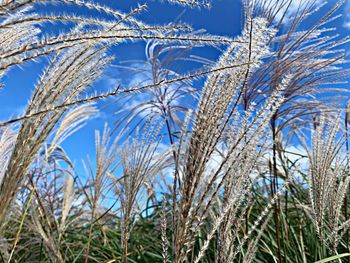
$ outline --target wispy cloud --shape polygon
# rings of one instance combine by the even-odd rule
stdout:
[[[277,20],[281,19],[283,15],[286,11],[286,18],[290,18],[298,12],[298,10],[302,10],[306,5],[310,1],[302,0],[293,0],[289,6],[289,8],[288,5],[289,4],[285,4],[283,8],[281,8],[280,12],[277,14],[276,19]],[[272,0],[270,4],[271,8],[272,6],[276,6],[279,7],[281,4],[281,0]],[[317,7],[324,3],[326,3],[326,0],[316,0],[314,4],[315,7]],[[286,10],[287,8],[288,7],[287,13]]]
[[[350,29],[350,0],[347,0],[344,11],[344,20],[345,18],[344,26],[348,29]]]

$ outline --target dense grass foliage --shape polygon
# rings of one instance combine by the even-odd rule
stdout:
[[[240,262],[349,262],[349,145],[348,130],[350,106],[343,110],[346,98],[340,98],[348,75],[346,53],[342,48],[349,39],[341,39],[330,25],[338,16],[343,0],[331,6],[318,0],[242,0],[242,33],[234,38],[204,34],[184,24],[147,25],[134,17],[147,8],[143,4],[127,14],[98,4],[77,0],[0,0],[0,78],[13,67],[43,56],[49,60],[35,86],[24,115],[0,123],[0,262],[174,262],[217,263]],[[98,115],[99,107],[111,96],[117,100],[108,107],[114,107],[114,123],[95,131],[95,156],[83,160],[83,172],[71,160],[61,143]],[[123,42],[146,41],[146,61],[131,63],[116,63],[110,48]],[[94,82],[116,67],[124,79],[119,86],[106,93],[86,94],[95,88]],[[218,48],[222,54],[214,61],[194,55],[193,50],[204,46]],[[210,8],[210,2],[193,0],[164,1],[188,8]],[[53,13],[43,10],[42,3],[48,10],[56,3],[69,13]],[[47,35],[47,22],[53,23],[60,29],[58,34]],[[81,9],[92,15],[79,16],[67,11]],[[184,62],[188,68],[198,65],[190,71],[177,70]],[[101,13],[98,19],[92,16],[97,12]]]

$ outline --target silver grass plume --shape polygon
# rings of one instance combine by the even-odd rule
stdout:
[[[198,108],[191,135],[187,143],[182,166],[175,174],[183,174],[180,186],[180,201],[179,208],[174,212],[177,216],[175,228],[175,262],[185,262],[186,255],[191,248],[194,236],[200,224],[212,205],[228,176],[234,173],[233,169],[237,163],[241,162],[248,165],[249,161],[254,159],[248,150],[249,146],[256,148],[258,143],[262,138],[264,132],[268,126],[268,119],[284,99],[279,96],[289,82],[290,77],[286,77],[275,94],[271,96],[265,105],[259,109],[253,109],[240,122],[246,121],[248,125],[234,126],[234,116],[239,116],[237,105],[241,100],[247,68],[255,68],[261,65],[261,60],[269,54],[268,43],[276,32],[273,28],[269,28],[266,20],[262,18],[255,18],[248,21],[240,40],[247,43],[238,47],[230,47],[218,61],[218,68],[235,63],[239,66],[226,72],[209,75]],[[231,127],[239,129],[245,127],[236,142],[233,142],[222,159],[214,170],[207,166],[210,160],[228,131]],[[234,158],[236,151],[242,153]],[[247,139],[245,144],[243,138]],[[242,187],[246,178],[242,182]]]
[[[127,262],[129,236],[138,210],[143,207],[142,202],[149,197],[145,193],[147,189],[147,185],[152,185],[154,179],[163,169],[166,161],[168,157],[169,151],[159,152],[159,145],[161,141],[159,133],[162,126],[156,124],[154,120],[148,120],[144,129],[137,131],[136,136],[127,140],[122,147],[123,149],[121,153],[121,167],[123,170],[123,176],[114,186],[115,191],[120,201],[122,216],[121,229],[122,233],[121,238],[123,250],[123,262]],[[112,181],[116,182],[117,178]]]
[[[321,111],[332,111],[339,105],[339,96],[333,94],[341,94],[344,89],[330,87],[345,82],[349,71],[342,67],[347,63],[345,51],[342,46],[350,40],[346,38],[340,38],[336,35],[329,35],[336,29],[328,27],[330,23],[339,17],[336,12],[341,6],[341,0],[324,14],[320,14],[320,19],[306,28],[302,26],[303,22],[318,11],[324,4],[318,5],[316,0],[307,0],[295,5],[299,7],[296,14],[290,17],[282,17],[280,22],[271,21],[272,25],[276,23],[279,34],[271,40],[271,45],[275,47],[271,51],[271,55],[257,71],[251,72],[255,74],[251,79],[244,94],[243,107],[248,107],[250,103],[260,103],[264,101],[264,96],[271,93],[278,84],[280,79],[287,74],[293,74],[293,78],[284,93],[285,99],[272,121],[276,127],[276,134],[295,125],[302,126],[311,119],[314,114]],[[280,13],[287,12],[292,0],[281,1],[277,4],[270,0],[254,0],[249,4],[251,11],[275,17]],[[329,98],[328,94],[332,94]]]
[[[64,231],[65,223],[73,204],[74,198],[74,179],[72,175],[67,173],[66,178],[64,185],[64,196],[62,204],[62,212],[61,216],[60,227],[61,231]]]
[[[195,7],[210,7],[211,5],[211,1],[209,0],[163,0],[170,3],[179,4],[184,6]]]
[[[15,131],[13,131],[11,127],[5,127],[1,129],[0,130],[0,185],[5,175],[6,169],[6,168],[10,159],[14,146],[16,139],[16,135]]]
[[[60,262],[64,262],[64,257],[61,248],[64,245],[63,236],[68,226],[74,224],[69,215],[70,211],[73,209],[75,198],[80,196],[75,194],[74,183],[74,169],[73,165],[59,144],[70,135],[75,132],[84,125],[86,120],[97,112],[93,104],[87,104],[73,108],[66,113],[62,121],[56,130],[50,133],[54,133],[53,139],[47,139],[47,141],[42,147],[29,169],[27,179],[22,184],[21,191],[27,189],[33,189],[34,193],[30,206],[28,218],[23,219],[28,228],[31,229],[36,237],[43,240],[43,246],[51,258]],[[22,211],[16,211],[21,202],[17,196],[15,203],[18,205],[12,207],[11,211],[14,216]],[[79,218],[79,209],[74,209],[75,219]],[[24,201],[23,206],[27,206],[27,201]],[[26,237],[25,233],[21,236]],[[64,176],[67,179],[63,180]],[[15,245],[12,250],[14,251]]]
[[[65,140],[71,135],[86,125],[86,121],[97,114],[98,114],[98,110],[95,106],[94,102],[83,104],[82,105],[71,108],[59,124],[52,139],[50,142],[50,146],[46,152],[49,157],[53,151]]]
[[[71,101],[81,94],[95,79],[101,75],[105,66],[109,63],[110,59],[104,55],[104,48],[100,49],[96,49],[91,46],[84,45],[68,50],[62,54],[57,54],[53,60],[49,65],[39,81],[27,108],[26,114],[39,111],[44,108]],[[67,109],[62,109],[57,111],[39,115],[31,119],[25,120],[19,129],[16,142],[0,187],[0,195],[2,202],[0,208],[0,222],[3,221],[7,210],[15,196],[18,189],[31,164],[36,157],[39,150],[48,138],[58,122]]]
[[[340,133],[340,115],[332,121],[328,119],[326,124],[324,116],[321,116],[319,124],[315,130],[312,130],[312,143],[311,150],[305,140],[302,141],[308,153],[309,159],[308,176],[307,174],[308,186],[309,204],[302,205],[311,219],[315,227],[317,233],[321,241],[333,252],[335,252],[342,236],[343,236],[350,226],[349,220],[345,221],[342,212],[342,205],[348,189],[350,180],[346,170],[347,153],[343,155],[342,148],[345,142],[345,137]]]
[[[169,242],[167,236],[167,228],[168,228],[167,224],[166,205],[166,201],[165,196],[164,198],[161,209],[160,225],[161,229],[161,233],[162,251],[163,263],[167,263],[168,261],[169,256],[168,254]]]
[[[145,9],[146,5],[140,6],[128,13],[124,13],[98,4],[77,0],[63,0],[62,3],[67,5],[70,4],[82,8],[92,9],[112,16],[113,20],[94,19],[72,15],[49,14],[44,14],[31,12],[32,8],[39,4],[51,4],[55,1],[46,0],[38,1],[27,0],[25,1],[15,0],[0,3],[0,34],[2,41],[0,44],[0,76],[8,69],[12,66],[20,64],[27,61],[78,45],[86,44],[92,41],[103,41],[115,44],[128,40],[159,39],[160,41],[185,43],[189,44],[193,43],[197,43],[213,45],[231,44],[233,39],[217,36],[218,37],[208,35],[196,36],[191,33],[188,26],[179,26],[175,25],[167,26],[151,26],[143,23],[134,18],[135,15]],[[74,25],[77,25],[77,30],[72,30],[56,35],[39,37],[40,30],[38,26],[41,26],[45,29],[46,22],[69,22]]]
[[[102,134],[98,131],[95,131],[95,164],[93,168],[90,160],[86,165],[84,162],[84,167],[88,177],[89,187],[87,195],[86,193],[87,202],[90,207],[89,214],[90,212],[89,224],[88,241],[86,245],[85,260],[87,263],[89,257],[91,240],[94,238],[93,233],[93,228],[95,223],[99,223],[95,220],[104,212],[103,198],[110,188],[109,185],[109,177],[115,172],[118,167],[118,159],[120,155],[121,148],[118,145],[121,134],[114,139],[111,137],[110,130],[106,124]]]

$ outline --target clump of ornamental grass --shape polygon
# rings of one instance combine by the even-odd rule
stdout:
[[[99,220],[100,220],[107,209],[103,203],[109,199],[107,197],[112,188],[109,178],[114,174],[118,167],[118,158],[120,158],[121,150],[118,145],[120,137],[113,139],[111,138],[110,131],[106,125],[102,135],[96,130],[95,137],[96,156],[95,154],[96,161],[94,167],[90,160],[85,166],[84,164],[86,173],[88,176],[88,188],[86,198],[89,205],[88,213],[91,212],[89,223],[88,241],[86,245],[85,262],[88,262],[91,251],[91,241],[95,239],[94,232],[94,226],[100,224]]]
[[[73,204],[74,198],[74,189],[73,184],[74,168],[72,163],[63,150],[60,145],[67,137],[83,126],[88,118],[96,114],[97,110],[93,104],[85,104],[71,109],[66,113],[56,129],[53,130],[53,135],[47,138],[47,142],[42,145],[38,154],[34,156],[33,164],[29,167],[24,186],[19,185],[20,193],[25,199],[15,200],[14,209],[11,209],[14,218],[19,217],[20,219],[16,237],[12,243],[11,253],[8,258],[9,261],[17,252],[19,239],[22,234],[24,223],[33,232],[36,237],[32,239],[39,243],[43,241],[43,245],[52,260],[64,261],[61,251],[61,245],[62,237],[67,226],[67,219]],[[25,213],[19,209],[17,205],[25,207]],[[60,162],[65,163],[69,168],[65,168]],[[29,220],[25,219],[28,214]]]
[[[327,26],[333,21],[340,18],[335,12],[341,7],[342,1],[337,3],[316,22],[305,29],[305,21],[321,9],[325,4],[315,0],[297,2],[289,0],[280,1],[276,4],[271,1],[245,1],[246,15],[257,13],[263,14],[271,24],[275,26],[279,33],[271,42],[273,55],[257,70],[248,72],[254,75],[247,84],[247,87],[243,95],[242,106],[245,110],[252,104],[264,103],[266,94],[270,94],[279,84],[286,74],[291,74],[291,78],[283,93],[284,101],[276,111],[270,120],[271,126],[272,156],[271,169],[271,197],[278,191],[280,178],[278,174],[278,169],[283,169],[288,177],[287,167],[278,165],[286,163],[283,157],[282,148],[278,147],[279,139],[288,132],[287,136],[294,134],[293,129],[299,130],[307,123],[311,121],[313,117],[320,112],[328,112],[335,111],[339,106],[340,96],[333,96],[345,91],[336,87],[345,81],[348,74],[347,70],[342,69],[342,65],[346,63],[345,54],[342,46],[349,41],[330,34],[334,29]],[[282,261],[281,252],[282,248],[278,218],[278,202],[274,208],[275,212],[274,219],[276,227],[276,236],[279,247],[279,260]],[[326,94],[333,94],[328,98]]]
[[[26,111],[26,114],[37,112],[48,107],[53,107],[61,103],[69,102],[73,100],[80,94],[101,74],[103,69],[110,60],[110,59],[104,56],[104,49],[97,50],[89,46],[83,45],[72,49],[56,56],[47,68],[38,83]],[[67,109],[63,108],[62,109],[33,117],[24,121],[19,129],[14,147],[9,158],[9,160],[0,188],[0,194],[2,202],[0,212],[0,221],[4,220],[6,212],[11,204],[21,183],[25,177],[27,172],[39,151]],[[54,143],[58,140],[57,138]]]
[[[27,1],[6,1],[0,3],[0,33],[2,37],[0,57],[0,74],[3,75],[10,67],[38,57],[55,53],[50,64],[40,79],[24,116],[18,120],[24,120],[18,132],[17,140],[12,153],[0,186],[0,196],[4,201],[1,207],[0,216],[0,222],[4,220],[5,214],[15,196],[16,192],[36,154],[66,109],[65,105],[74,105],[76,98],[102,74],[102,70],[112,58],[104,55],[106,47],[129,39],[159,39],[165,41],[192,42],[214,44],[230,43],[232,41],[218,36],[217,40],[208,36],[194,36],[190,33],[180,33],[183,29],[188,30],[187,26],[147,26],[132,17],[143,10],[146,6],[140,6],[127,14],[103,6],[82,1],[63,1],[62,4],[71,4],[78,7],[96,10],[114,18],[114,20],[103,20],[86,18],[73,15],[47,15],[33,12],[33,7],[41,3],[50,3],[50,1],[37,2]],[[39,37],[38,25],[53,22],[69,22],[75,25],[67,32],[52,36]],[[165,30],[172,33],[164,34]]]
[[[345,219],[341,209],[348,190],[349,184],[349,178],[346,163],[348,157],[346,152],[345,155],[342,150],[344,148],[345,138],[344,134],[340,134],[340,115],[333,121],[329,121],[325,124],[325,119],[321,116],[320,120],[316,128],[312,130],[312,144],[310,148],[304,138],[304,146],[306,147],[309,158],[308,173],[307,177],[308,181],[309,206],[304,206],[316,229],[320,241],[326,245],[335,253],[341,239],[350,227],[350,221]]]
[[[335,92],[329,85],[339,85],[348,71],[340,71],[346,57],[340,47],[347,40],[338,40],[326,26],[335,19],[340,2],[306,30],[303,22],[317,11],[317,0],[310,0],[296,3],[292,0],[273,1],[269,0],[243,1],[244,15],[242,34],[235,39],[195,34],[185,25],[149,26],[133,18],[146,7],[140,6],[126,14],[104,6],[76,0],[65,0],[61,3],[106,13],[105,20],[72,15],[48,15],[32,12],[40,2],[12,0],[0,2],[0,70],[3,75],[12,66],[48,54],[50,61],[39,80],[23,116],[0,124],[0,254],[2,261],[103,262],[252,262],[256,260],[281,262],[314,261],[343,251],[347,246],[346,235],[350,225],[347,215],[348,155],[341,152],[347,139],[348,112],[345,118],[345,133],[340,127],[340,118],[325,118],[337,103],[321,103],[327,92]],[[85,163],[85,177],[77,174],[74,165],[61,146],[62,142],[97,114],[96,106],[90,101],[130,93],[132,99],[147,94],[147,99],[124,108],[125,113],[111,132],[106,125],[102,134],[96,130],[94,159]],[[80,98],[103,72],[113,58],[108,56],[107,48],[124,40],[147,39],[146,81],[128,89],[120,89],[86,98]],[[227,47],[219,59],[193,73],[181,74],[170,67],[173,62],[192,60],[182,56],[192,48],[203,44]],[[304,140],[309,171],[299,170],[300,176],[308,180],[303,185],[291,180],[298,168],[297,161],[290,161],[287,149],[294,141],[286,139],[296,130],[301,134],[307,129],[295,127],[321,111],[321,116]],[[42,36],[38,28],[46,22],[64,22],[73,25],[68,31],[54,36]],[[175,0],[171,2],[194,7],[208,6],[206,1]],[[198,104],[184,105],[180,99],[188,99],[198,92]],[[201,91],[194,89],[192,79],[206,78]],[[202,63],[207,61],[193,58]],[[10,126],[18,121],[20,125]]]
[[[131,231],[137,219],[137,215],[143,212],[139,210],[145,207],[145,202],[149,199],[150,195],[154,195],[154,190],[152,186],[157,175],[164,169],[168,156],[168,152],[163,153],[159,152],[159,145],[161,141],[161,137],[158,136],[161,126],[157,127],[153,121],[150,121],[146,126],[144,131],[137,132],[135,137],[124,143],[123,150],[121,157],[122,178],[113,178],[115,193],[120,202],[121,212],[121,219],[120,223],[121,227],[121,242],[123,249],[123,262],[127,262],[128,246]]]
[[[232,46],[221,57],[218,62],[218,67],[231,66],[226,72],[209,75],[204,88],[202,96],[197,109],[191,133],[182,140],[178,154],[174,180],[174,257],[174,262],[184,262],[193,247],[193,242],[201,223],[214,203],[219,193],[225,188],[227,201],[225,202],[223,216],[219,221],[213,222],[213,234],[217,231],[225,219],[231,227],[232,220],[236,221],[244,211],[241,210],[241,206],[249,195],[249,176],[254,168],[254,161],[259,157],[251,154],[260,152],[258,145],[263,141],[263,136],[268,124],[268,120],[279,106],[283,99],[280,94],[289,82],[288,76],[282,83],[279,88],[260,109],[250,108],[243,117],[238,108],[243,93],[246,73],[251,68],[258,67],[262,59],[270,53],[267,45],[276,32],[273,28],[268,27],[267,21],[262,18],[251,18],[247,22],[240,41],[248,43],[240,47]],[[222,157],[214,168],[208,165],[226,135],[229,139],[229,143]],[[204,256],[205,246],[195,260],[198,261]],[[231,251],[227,251],[224,256],[229,257]],[[208,236],[208,241],[213,238],[212,234]],[[249,150],[251,146],[255,151]],[[232,242],[238,237],[234,236]]]

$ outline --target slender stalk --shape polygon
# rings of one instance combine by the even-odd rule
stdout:
[[[277,192],[278,186],[277,165],[277,155],[276,138],[277,134],[276,133],[276,122],[277,114],[275,113],[271,121],[272,134],[273,146],[273,174],[272,183],[271,181],[273,191],[272,196]],[[276,236],[278,248],[278,258],[280,263],[282,263],[282,255],[281,240],[280,236],[279,215],[279,207],[278,202],[273,203],[274,213],[274,220],[276,232]]]
[[[123,230],[123,239],[122,250],[123,248],[122,261],[124,263],[128,263],[128,252],[129,234],[129,228],[130,220],[128,214],[127,217],[124,223]]]
[[[348,113],[348,109],[346,109],[345,123],[346,137],[346,151],[347,155],[346,166],[346,170],[349,176],[349,155],[348,157],[349,149],[349,142],[348,125],[349,119]],[[348,189],[344,199],[344,213],[345,221],[349,220],[348,219]],[[347,230],[344,237],[347,248],[348,251],[349,249],[349,231]],[[350,257],[346,260],[349,262],[350,261]]]
[[[90,224],[89,228],[88,241],[86,247],[85,259],[85,263],[88,263],[89,260],[90,248],[92,237],[93,227],[96,221],[95,220],[95,214],[97,205],[98,197],[96,193],[94,193],[92,206],[91,213]]]
[[[35,192],[36,187],[34,186],[31,191],[25,210],[22,216],[19,228],[17,232],[15,240],[7,262],[10,263],[14,253],[15,249],[20,238],[21,231],[23,227],[24,221],[28,212],[31,202]]]
[[[88,242],[86,248],[85,259],[85,263],[88,263],[89,256],[90,252],[90,248],[92,233],[94,221],[94,208],[93,206],[92,213],[90,227],[89,226]]]
[[[177,174],[176,170],[174,174],[173,185],[173,209],[172,207],[173,213],[172,218],[174,230],[173,228],[173,248],[175,247],[176,241],[176,216],[177,196],[177,184],[179,179],[177,175]],[[174,146],[174,142],[169,121],[167,116],[166,111],[164,111],[164,115],[165,115],[164,119],[166,124],[169,140],[171,144],[172,148]],[[173,150],[173,156],[175,164],[177,162],[175,150]],[[173,249],[173,256],[174,260],[176,255],[175,256],[175,251],[177,250]]]

